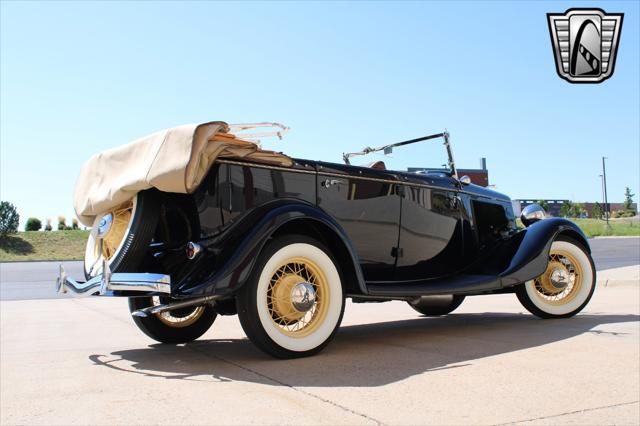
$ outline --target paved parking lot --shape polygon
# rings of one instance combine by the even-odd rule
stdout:
[[[236,317],[220,317],[209,332],[194,344],[171,346],[158,345],[138,331],[129,316],[125,299],[67,299],[5,300],[0,303],[0,423],[5,424],[395,424],[640,424],[640,291],[637,265],[600,273],[600,277],[628,277],[623,281],[609,280],[597,289],[592,302],[581,315],[566,320],[538,320],[525,312],[513,295],[469,297],[453,315],[437,318],[421,318],[404,303],[348,304],[342,327],[335,340],[317,357],[280,362],[264,355],[246,340]]]

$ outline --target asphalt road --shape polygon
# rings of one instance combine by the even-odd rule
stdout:
[[[0,300],[42,299],[59,298],[54,288],[55,278],[58,273],[58,264],[63,264],[69,276],[79,279],[83,278],[82,262],[21,262],[17,263],[0,263]],[[603,270],[640,264],[640,238],[598,238],[590,240],[593,255],[597,270]]]
[[[640,264],[640,237],[632,237],[620,238],[611,237],[607,238],[596,238],[590,240],[590,245],[592,250],[592,254],[597,270],[603,270]]]

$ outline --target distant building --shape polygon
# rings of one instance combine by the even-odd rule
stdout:
[[[549,200],[544,200],[547,204],[547,213],[552,216],[560,216],[560,211],[562,204],[570,200],[558,199],[547,199]],[[542,200],[524,199],[513,200],[514,207],[514,211],[519,215],[521,210],[525,207],[531,204],[538,203]]]
[[[472,183],[485,187],[489,186],[489,182],[488,171],[486,167],[486,158],[482,157],[480,161],[480,169],[469,169],[459,168],[457,169],[458,175],[461,177],[466,175],[470,177]],[[409,167],[408,170],[409,172],[432,171],[445,171],[445,169],[431,168]]]
[[[541,200],[546,202],[548,206],[547,211],[548,215],[559,217],[560,216],[560,210],[563,203],[570,200],[547,199],[549,200]],[[518,216],[521,210],[528,205],[535,203],[539,203],[540,200],[528,199],[519,199],[513,200],[514,210]],[[586,217],[593,217],[593,208],[596,203],[586,202],[584,203],[580,203],[586,211]],[[623,203],[608,203],[610,213],[611,212],[619,210],[624,210]],[[637,204],[633,202],[632,206],[632,210],[637,211]],[[604,203],[600,203],[602,207]]]

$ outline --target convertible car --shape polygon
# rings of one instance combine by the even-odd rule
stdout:
[[[58,291],[86,295],[128,297],[133,321],[148,336],[167,345],[192,341],[207,332],[218,315],[238,315],[246,335],[263,351],[280,359],[314,355],[330,342],[340,325],[347,297],[358,303],[400,300],[424,316],[446,315],[456,309],[467,296],[514,293],[528,311],[541,318],[571,318],[585,307],[594,292],[596,276],[587,239],[578,226],[565,219],[547,217],[541,207],[532,204],[522,211],[520,227],[508,196],[471,183],[467,176],[458,176],[447,132],[343,155],[344,164],[291,158],[281,153],[263,150],[256,139],[271,133],[245,133],[264,124],[281,128],[274,134],[280,137],[288,128],[274,123],[243,125],[214,122],[165,130],[92,157],[81,170],[73,199],[79,220],[91,227],[84,260],[86,282],[69,278],[61,267],[57,283]],[[349,164],[353,156],[442,140],[449,164],[442,169],[418,173],[386,169],[381,160],[364,167]]]

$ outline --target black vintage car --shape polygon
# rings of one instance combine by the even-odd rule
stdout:
[[[128,297],[133,320],[144,333],[160,342],[172,344],[194,341],[210,328],[217,315],[238,315],[246,335],[263,351],[282,359],[316,354],[332,339],[340,324],[347,297],[356,302],[406,301],[411,308],[426,316],[446,315],[458,307],[467,296],[514,293],[527,310],[543,319],[571,317],[583,309],[594,292],[596,276],[587,238],[575,224],[565,219],[545,217],[543,209],[530,205],[520,216],[526,228],[518,228],[510,197],[470,183],[468,177],[458,177],[447,132],[374,149],[368,148],[358,154],[391,149],[397,146],[441,138],[449,157],[447,169],[421,173],[387,170],[380,161],[367,168],[348,164],[352,154],[344,155],[346,164],[296,159],[288,167],[243,159],[217,158],[195,190],[184,194],[148,189],[139,192],[130,200],[98,216],[88,241],[85,265],[87,282],[74,281],[61,270],[57,288],[63,292],[71,290],[79,294]]]

